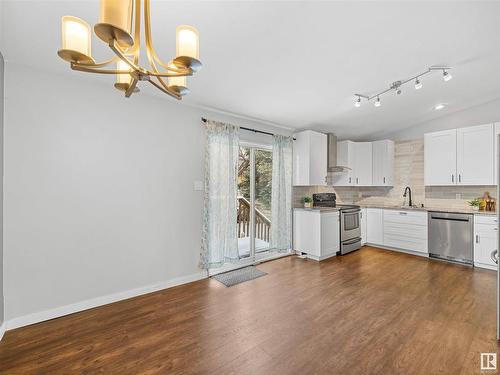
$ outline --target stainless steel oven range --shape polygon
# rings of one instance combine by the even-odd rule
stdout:
[[[313,194],[313,207],[330,207],[339,209],[340,217],[340,254],[343,255],[355,250],[361,248],[361,225],[360,220],[361,210],[359,206],[353,205],[336,205],[336,193],[319,193],[317,194]]]

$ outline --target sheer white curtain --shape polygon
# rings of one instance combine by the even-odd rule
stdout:
[[[236,179],[237,173],[239,138],[239,127],[214,121],[207,120],[206,125],[205,181],[205,190],[202,239],[200,267],[205,269],[221,266],[225,263],[239,260],[237,234],[237,210],[236,206],[237,194],[237,183]]]
[[[271,231],[270,248],[282,251],[288,251],[291,247],[291,225],[292,177],[292,138],[280,135],[274,135],[273,146],[272,173],[272,197],[271,204],[272,212],[271,217]]]

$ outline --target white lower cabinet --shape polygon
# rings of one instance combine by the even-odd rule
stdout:
[[[496,217],[482,216],[476,215],[474,218],[474,266],[484,268],[496,270],[498,268],[491,258],[491,254],[493,251],[498,249],[498,221]]]
[[[362,207],[360,215],[361,219],[360,221],[361,237],[361,243],[362,245],[366,244],[367,240],[367,215],[366,213],[367,209]]]
[[[384,229],[383,236],[383,246],[391,247],[403,250],[426,254],[428,254],[428,247],[427,212],[422,212],[403,210],[384,210],[384,216],[383,225]]]
[[[319,261],[336,255],[339,250],[340,238],[340,224],[338,211],[328,211],[295,209],[293,216],[293,249],[298,252],[306,253],[308,258]]]
[[[371,244],[378,245],[383,245],[384,234],[383,221],[383,209],[375,208],[366,208],[366,242]]]

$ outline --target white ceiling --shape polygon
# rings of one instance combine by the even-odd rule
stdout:
[[[205,66],[189,83],[192,93],[184,99],[187,104],[199,105],[264,120],[287,127],[335,131],[339,136],[361,139],[400,129],[500,97],[500,2],[379,2],[312,2],[220,2],[152,1],[153,34],[157,51],[166,60],[175,54],[175,26],[187,23],[198,28],[201,35],[201,58]],[[94,25],[98,17],[98,0],[86,1],[4,1],[5,56],[11,61],[72,75],[84,73],[72,72],[56,55],[60,40],[60,16],[68,14],[78,16]],[[408,83],[399,97],[392,93],[381,98],[382,106],[375,109],[371,103],[358,109],[353,107],[354,93],[372,94],[385,88],[393,81],[417,74],[432,65],[451,65],[454,79],[445,84],[437,71],[421,79],[425,87],[417,91]],[[100,61],[109,55],[108,48],[94,36],[92,53]],[[450,103],[443,111],[433,111],[431,107],[440,102]],[[88,79],[109,81],[111,90],[113,78],[88,75]],[[144,87],[143,93],[155,93],[152,88]]]

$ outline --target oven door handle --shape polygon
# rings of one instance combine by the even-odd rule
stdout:
[[[360,213],[361,211],[362,210],[355,208],[357,209],[343,209],[342,208],[341,213],[350,213],[348,214],[355,213]]]

